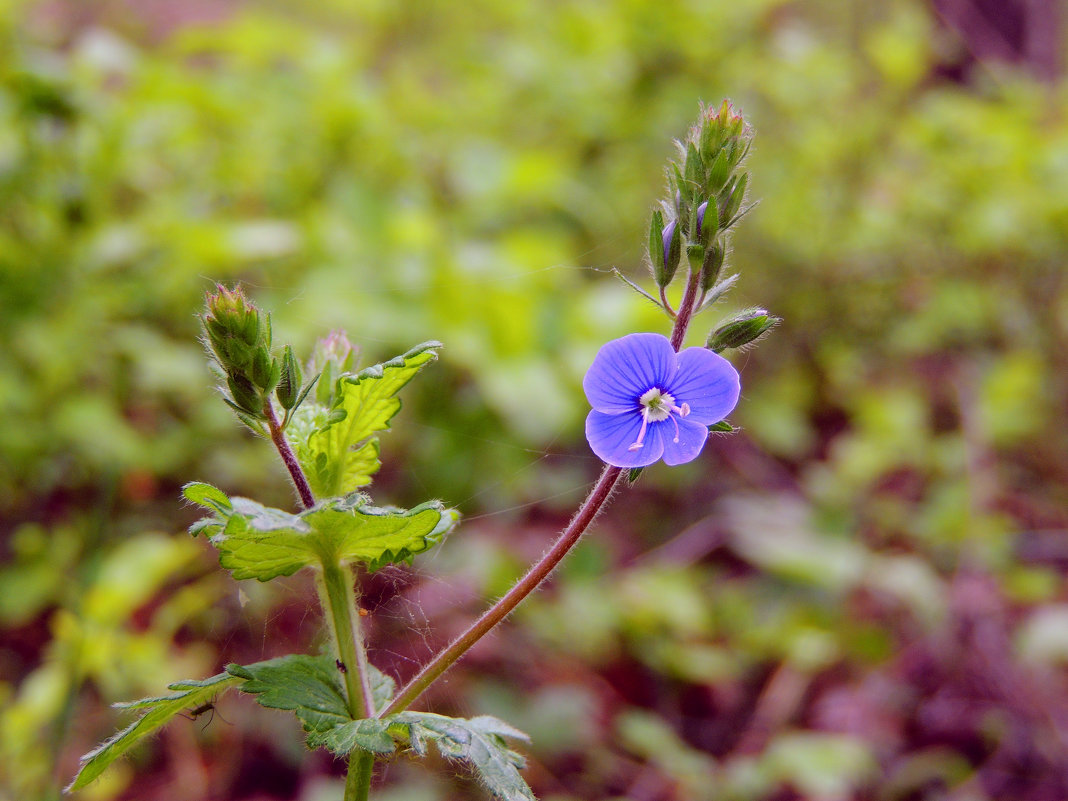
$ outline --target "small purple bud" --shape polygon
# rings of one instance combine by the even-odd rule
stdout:
[[[702,226],[706,210],[708,205],[708,201],[705,201],[698,207],[697,212],[696,235],[699,240],[701,236]]]
[[[677,220],[673,220],[665,226],[663,234],[663,262],[667,271],[672,272],[670,261],[672,239],[677,224]]]

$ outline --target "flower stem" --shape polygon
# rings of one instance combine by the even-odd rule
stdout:
[[[697,291],[700,283],[700,272],[691,270],[680,305],[670,339],[672,347],[677,351],[681,349],[683,341],[695,308]]]
[[[267,421],[271,439],[279,453],[290,475],[305,508],[311,508],[315,503],[315,499],[304,473],[284,434],[269,400],[267,401],[263,410]]]
[[[623,472],[622,468],[606,465],[594,487],[572,520],[552,546],[511,589],[450,645],[423,667],[418,674],[405,685],[389,705],[383,710],[382,716],[404,711],[422,692],[480,639],[507,616],[514,608],[546,579],[586,530],[610,495]]]
[[[666,286],[661,286],[659,293],[664,309],[672,320],[676,319],[676,313],[669,301],[666,294]]]

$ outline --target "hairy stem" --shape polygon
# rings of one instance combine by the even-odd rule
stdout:
[[[691,270],[680,305],[670,339],[672,347],[678,352],[681,348],[688,327],[696,306],[696,298],[698,287],[700,283],[700,276],[699,272]]]
[[[404,710],[435,680],[479,640],[501,621],[525,598],[547,578],[585,531],[609,496],[623,472],[622,468],[606,465],[593,489],[571,522],[552,546],[511,589],[450,645],[434,657],[397,695],[381,714],[386,715]]]
[[[367,801],[374,767],[374,755],[369,752],[355,750],[350,753],[344,793],[344,801]]]
[[[676,319],[676,313],[669,301],[666,295],[666,287],[661,286],[659,292],[664,309],[672,320]]]
[[[271,438],[283,461],[299,494],[305,508],[311,508],[315,503],[315,499],[309,484],[297,459],[283,432],[270,402],[268,400],[263,407]]]
[[[320,597],[336,647],[339,661],[338,669],[342,674],[346,688],[349,714],[355,720],[374,716],[375,712],[369,679],[369,667],[360,631],[353,577],[348,568],[337,564],[327,564],[318,578]]]

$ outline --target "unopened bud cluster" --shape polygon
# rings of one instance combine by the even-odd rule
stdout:
[[[683,140],[675,142],[680,156],[668,164],[666,197],[652,214],[648,240],[649,260],[654,280],[660,291],[660,302],[671,317],[676,315],[667,298],[666,290],[682,271],[691,290],[684,294],[682,313],[690,314],[702,311],[720,299],[736,280],[737,275],[723,276],[729,253],[731,229],[752,206],[745,206],[750,175],[742,168],[752,142],[752,130],[728,100],[718,108],[702,108],[698,121]],[[720,325],[709,335],[708,346],[718,351],[750,344],[779,322],[779,318],[760,310],[763,316],[745,321],[733,318]]]
[[[290,346],[286,345],[281,358],[273,356],[270,315],[264,315],[236,286],[233,290],[219,284],[214,292],[207,293],[206,311],[202,319],[206,344],[222,376],[224,399],[251,428],[260,430],[259,422],[268,421],[272,391],[285,412],[286,420],[306,394],[301,367]]]

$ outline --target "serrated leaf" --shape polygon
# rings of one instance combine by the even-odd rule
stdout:
[[[370,483],[371,477],[380,467],[377,433],[386,429],[402,404],[396,395],[425,365],[437,358],[436,350],[442,343],[432,341],[418,345],[399,357],[337,379],[335,400],[330,410],[318,404],[305,404],[294,416],[287,434],[314,493],[321,496],[342,496]]]
[[[407,711],[382,719],[391,726],[401,730],[415,752],[421,755],[425,752],[425,741],[433,740],[443,756],[468,762],[489,791],[504,801],[536,801],[534,794],[518,772],[526,764],[522,756],[507,747],[504,738],[509,737],[528,741],[527,736],[504,722],[489,716],[482,716],[469,720],[454,718],[428,713]]]
[[[308,745],[312,747],[324,747],[337,755],[346,755],[355,748],[378,754],[389,754],[397,750],[394,741],[387,730],[387,725],[384,721],[372,718],[351,721],[324,732],[312,733],[308,738]]]
[[[205,532],[220,554],[220,564],[232,572],[236,579],[255,579],[266,581],[279,576],[288,576],[307,566],[360,562],[373,571],[387,564],[403,562],[438,543],[455,524],[458,515],[435,500],[407,510],[373,507],[365,495],[354,494],[345,498],[322,501],[311,509],[295,515],[242,497],[227,498],[229,507],[222,507],[213,496],[205,505],[214,512],[213,516],[197,523],[190,529],[193,534]]]
[[[241,691],[256,695],[256,702],[267,708],[293,710],[308,732],[326,731],[351,721],[339,670],[333,656],[288,655],[247,666],[232,664],[226,668],[228,674],[244,680]]]
[[[221,512],[230,510],[230,501],[227,495],[217,488],[209,484],[201,482],[192,482],[185,485],[182,489],[183,496],[189,501],[200,506]]]
[[[94,780],[113,762],[144,738],[152,734],[175,716],[188,709],[195,709],[214,699],[217,694],[243,681],[240,677],[225,672],[202,681],[188,680],[169,685],[174,694],[119,704],[115,706],[125,709],[148,709],[141,717],[82,757],[80,769],[72,783],[66,788],[67,792],[82,789]]]
[[[375,710],[383,710],[394,698],[396,686],[394,680],[388,675],[380,671],[373,666],[369,666],[370,670],[369,683],[370,681],[372,698]]]

